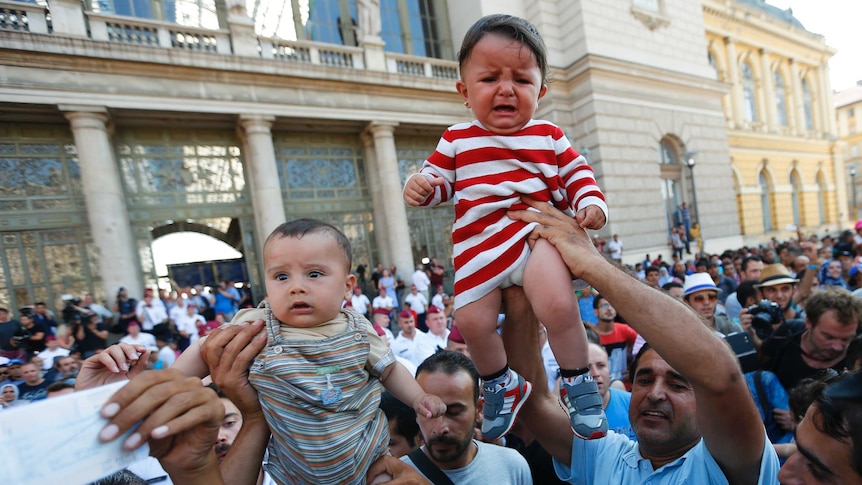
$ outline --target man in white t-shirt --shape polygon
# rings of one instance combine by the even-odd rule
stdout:
[[[379,289],[379,295],[373,299],[372,304],[373,309],[377,309],[381,308],[391,312],[394,306],[394,302],[392,298],[388,296],[385,288],[381,286]]]
[[[411,292],[403,299],[404,303],[409,305],[409,309],[416,314],[417,322],[417,328],[427,333],[428,329],[426,323],[426,308],[428,305],[428,301],[425,295],[419,292],[415,285],[411,285]]]
[[[426,300],[430,299],[429,290],[431,282],[422,264],[418,264],[415,271],[412,276],[412,284],[415,285],[419,293],[425,296]]]
[[[367,317],[368,317],[369,313],[369,309],[371,306],[371,302],[366,295],[362,292],[362,288],[358,285],[356,285],[353,290],[353,294],[351,297],[351,305],[354,310],[359,313]]]
[[[398,326],[400,330],[399,334],[392,342],[390,346],[395,355],[407,359],[417,366],[435,351],[435,347],[426,333],[421,331],[416,328],[413,316],[411,312],[406,310],[399,313]]]
[[[450,332],[447,326],[447,320],[444,312],[442,308],[432,306],[427,309],[427,317],[426,321],[428,329],[427,335],[436,349],[446,349]]]
[[[140,345],[152,351],[158,351],[155,338],[152,334],[141,332],[141,327],[137,321],[131,321],[128,323],[127,330],[128,334],[120,339],[120,343],[126,343],[132,345]]]
[[[622,256],[623,250],[623,243],[619,239],[618,234],[614,234],[612,240],[607,243],[607,249],[609,253],[611,258],[614,262],[621,263]]]
[[[42,371],[50,371],[54,364],[54,359],[57,357],[64,357],[69,355],[70,351],[59,346],[59,343],[54,335],[47,335],[45,338],[46,349],[38,353],[37,356],[42,359]]]
[[[193,301],[188,301],[184,306],[183,311],[176,313],[172,312],[173,315],[177,315],[173,319],[178,333],[180,337],[178,344],[181,351],[199,339],[199,329],[205,326],[207,322],[204,317],[197,312],[197,306]]]

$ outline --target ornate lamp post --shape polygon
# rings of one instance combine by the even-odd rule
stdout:
[[[693,207],[695,216],[695,221],[699,223],[700,222],[698,205],[696,192],[697,192],[695,183],[694,172],[694,168],[696,164],[695,155],[699,152],[695,151],[687,151],[682,154],[685,164],[690,170],[690,172],[692,187]],[[702,225],[699,225],[700,229],[703,229]]]

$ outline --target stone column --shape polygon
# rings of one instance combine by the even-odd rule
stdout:
[[[764,49],[760,49],[761,65],[764,93],[764,104],[765,110],[764,114],[765,118],[766,131],[773,132],[777,130],[778,124],[778,119],[776,103],[776,99],[774,91],[774,79],[768,52]]]
[[[108,116],[106,109],[101,107],[65,106],[59,106],[70,123],[78,153],[81,177],[88,217],[105,294],[114,295],[120,286],[126,286],[130,295],[139,295],[143,293],[142,277],[136,247],[126,206],[119,170],[114,157],[114,152],[107,128]]]
[[[744,125],[744,111],[742,85],[742,81],[739,75],[738,57],[734,41],[729,36],[724,39],[727,49],[727,64],[729,81],[732,83],[731,93],[733,120],[736,129]]]
[[[246,169],[254,213],[256,237],[258,244],[258,253],[262,258],[263,252],[263,245],[270,232],[286,220],[284,207],[277,169],[274,146],[272,138],[271,127],[275,118],[270,116],[250,115],[240,115],[239,122],[245,139],[246,155]]]
[[[846,175],[847,177],[847,168],[843,156],[843,149],[844,145],[839,141],[831,141],[830,148],[832,160],[832,168],[834,176],[835,192],[836,204],[839,217],[838,221],[839,227],[848,227],[855,222],[853,213],[848,213],[848,201]]]
[[[801,135],[805,134],[807,130],[805,119],[804,102],[801,85],[800,74],[797,61],[790,58],[791,83],[793,98],[792,118],[796,134]]]
[[[828,65],[825,61],[818,69],[823,88],[821,97],[823,106],[830,107],[834,106]],[[836,117],[832,115],[833,110],[826,110],[830,114],[826,116],[824,131],[827,135],[837,136],[838,133]]]
[[[396,147],[394,141],[394,129],[398,123],[372,122],[368,128],[373,137],[383,205],[391,258],[389,262],[383,261],[384,265],[395,264],[403,277],[410,275],[415,265],[413,260],[411,243],[405,205],[402,195],[402,186],[398,168]]]
[[[87,37],[87,29],[84,16],[83,7],[83,3],[79,0],[48,0],[48,5],[50,10],[53,30],[55,35],[71,36],[85,38]]]
[[[383,198],[384,196],[381,187],[376,151],[374,147],[374,138],[368,131],[361,133],[361,138],[364,148],[364,154],[366,170],[372,198],[373,210],[374,218],[373,219],[375,242],[378,249],[378,257],[377,261],[370,261],[372,268],[377,262],[392,261],[392,254],[389,245],[387,225],[387,219],[385,215],[385,204]]]
[[[240,56],[253,57],[260,57],[258,50],[258,40],[255,31],[254,19],[249,17],[244,2],[236,0],[227,0],[226,5],[228,9],[227,24],[230,31],[233,54]],[[260,46],[264,49],[272,45],[268,43],[264,43]]]

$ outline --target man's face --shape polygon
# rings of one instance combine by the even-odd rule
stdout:
[[[79,365],[74,357],[65,357],[59,360],[59,367],[60,373],[64,376],[69,376],[73,375],[77,373],[79,369]]]
[[[589,372],[598,386],[599,394],[604,398],[608,392],[608,386],[610,382],[610,375],[607,352],[600,346],[595,344],[589,344],[588,348],[588,352],[590,368]]]
[[[658,271],[651,271],[646,273],[645,277],[645,281],[649,284],[653,286],[658,286],[660,275]]]
[[[413,337],[415,330],[414,320],[412,315],[407,317],[399,317],[398,321],[398,325],[402,334],[403,333],[407,337]]]
[[[779,305],[782,310],[786,310],[790,306],[795,289],[794,285],[789,283],[785,283],[783,284],[775,285],[771,286],[761,287],[761,292],[763,297]]]
[[[629,413],[630,421],[637,436],[640,446],[650,455],[672,453],[699,440],[702,435],[697,424],[695,395],[691,384],[680,374],[671,367],[652,349],[648,349],[641,357],[634,376]]]
[[[373,316],[374,320],[374,323],[384,329],[389,328],[390,320],[389,315],[385,314],[379,314],[375,313]]]
[[[241,428],[243,423],[241,414],[236,406],[228,398],[220,398],[225,410],[225,415],[219,430],[216,444],[214,448],[220,463],[225,457]]]
[[[438,396],[447,406],[446,414],[436,418],[416,417],[425,443],[426,449],[432,460],[442,469],[454,469],[466,466],[467,450],[472,444],[473,432],[482,409],[474,400],[474,384],[468,372],[460,370],[453,375],[440,372],[422,372],[415,378],[426,393]]]
[[[47,315],[47,309],[45,305],[41,304],[36,304],[34,307],[34,311],[36,314],[43,315]]]
[[[362,292],[362,290],[360,286],[355,286],[353,291],[354,295],[359,296]]]
[[[612,321],[617,317],[617,313],[614,307],[605,299],[601,299],[598,304],[597,308],[593,309],[599,321],[606,322]]]
[[[28,329],[29,329],[33,328],[34,324],[32,317],[31,317],[27,315],[22,315],[19,320],[22,326]]]
[[[681,301],[683,301],[684,288],[682,287],[675,286],[669,288],[668,293],[671,296]]]
[[[836,310],[827,310],[820,317],[816,325],[806,320],[806,327],[808,331],[807,342],[810,347],[806,352],[813,357],[824,360],[835,360],[845,353],[856,334],[856,325],[843,325],[836,319]]]
[[[136,324],[132,325],[133,324],[129,324],[127,328],[129,335],[133,337],[137,337],[140,333],[140,326]]]
[[[441,312],[429,313],[426,318],[426,324],[430,332],[436,335],[442,335],[445,331],[447,321],[444,313],[440,311]]]
[[[820,422],[822,418],[817,404],[813,404],[808,409],[804,418],[799,424],[796,430],[796,438],[797,452],[790,456],[780,470],[778,477],[781,484],[789,485],[840,484],[862,483],[862,476],[852,468],[851,463],[853,453],[849,443],[840,441],[815,428],[814,421]]]
[[[686,301],[701,317],[713,320],[717,304],[717,292],[712,290],[703,290],[690,294],[686,300]]]
[[[465,343],[461,343],[453,341],[450,338],[447,342],[447,350],[460,353],[470,359],[472,359],[468,347]]]
[[[707,269],[707,273],[714,279],[718,277],[719,275],[719,270],[718,266],[710,264]]]
[[[749,261],[744,272],[744,279],[755,280],[760,280],[761,275],[764,265],[763,261],[755,261],[751,260],[753,261]]]
[[[388,419],[388,425],[390,438],[389,445],[390,452],[393,457],[399,458],[412,452],[417,445],[421,445],[421,443],[417,443],[417,438],[421,441],[421,436],[413,437],[409,439],[397,433],[397,419]]]
[[[10,379],[15,380],[20,380],[22,377],[22,368],[21,364],[12,364],[8,367],[9,375]]]
[[[416,286],[412,285],[411,286],[411,294],[417,294],[418,290],[417,290]]]
[[[82,306],[86,307],[94,303],[94,302],[93,296],[89,294],[86,295],[85,295],[82,302]]]
[[[8,311],[2,310],[0,310],[0,323],[4,323],[8,321],[8,317],[9,317]]]
[[[52,351],[58,348],[59,346],[59,342],[55,339],[46,339],[45,342],[47,349],[52,350]]]
[[[37,365],[30,363],[26,363],[21,368],[21,372],[22,376],[28,384],[33,384],[38,383],[41,377]]]

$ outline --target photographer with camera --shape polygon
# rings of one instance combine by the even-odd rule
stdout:
[[[20,324],[19,328],[11,338],[10,343],[13,348],[26,352],[27,360],[35,354],[44,350],[46,346],[44,340],[48,331],[42,325],[35,322],[31,312],[22,312],[20,319]]]

